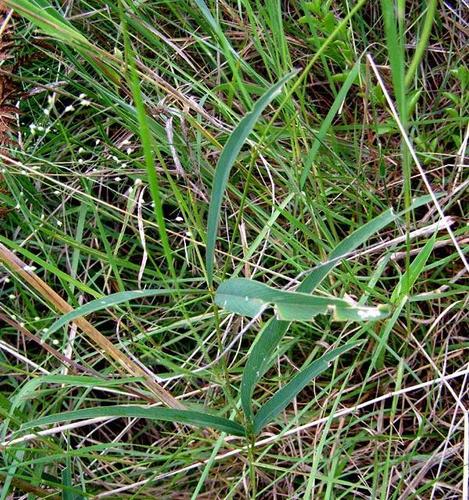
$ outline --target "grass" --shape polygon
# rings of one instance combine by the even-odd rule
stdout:
[[[468,497],[469,415],[467,405],[467,175],[464,169],[469,133],[464,9],[447,2],[334,0],[306,2],[254,1],[97,1],[6,0],[0,4],[1,23],[0,122],[0,454],[0,498],[309,498],[452,499]]]

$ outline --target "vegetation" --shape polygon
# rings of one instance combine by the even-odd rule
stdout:
[[[1,500],[9,498],[381,498],[467,499],[469,484],[469,434],[467,340],[467,177],[463,169],[469,136],[468,108],[467,25],[462,2],[384,0],[270,1],[149,0],[5,0],[1,2],[0,121],[0,454]]]

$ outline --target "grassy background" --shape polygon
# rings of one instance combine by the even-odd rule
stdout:
[[[5,1],[19,13],[9,20],[9,66],[16,88],[10,100],[19,107],[12,148],[1,150],[0,241],[73,308],[113,293],[142,289],[168,289],[166,296],[148,297],[93,313],[86,319],[134,364],[125,372],[112,354],[72,324],[50,335],[48,330],[61,311],[50,295],[4,265],[0,268],[1,498],[81,498],[107,496],[114,498],[462,498],[468,473],[467,352],[467,288],[462,254],[467,251],[467,176],[463,170],[468,138],[467,10],[463,2],[321,1],[119,1]],[[260,405],[326,349],[353,338],[367,341],[334,362],[330,369],[314,380],[259,437],[248,451],[243,440],[181,424],[140,419],[99,417],[91,421],[74,421],[41,435],[27,435],[22,426],[48,414],[115,404],[150,404],[156,401],[144,378],[150,376],[186,406],[241,420],[239,386],[251,345],[268,317],[255,322],[227,349],[249,322],[215,307],[206,269],[207,215],[217,160],[233,129],[267,89],[293,70],[299,71],[261,116],[231,171],[220,217],[214,267],[214,286],[232,276],[253,278],[273,286],[294,288],[342,239],[390,207],[400,211],[429,191],[411,153],[415,154],[454,234],[455,247],[432,201],[383,230],[331,272],[318,291],[371,303],[394,304],[391,318],[373,323],[338,323],[325,316],[292,325],[279,346],[277,362],[255,389],[255,407]],[[393,115],[387,97],[397,106]],[[410,152],[402,135],[411,139]]]

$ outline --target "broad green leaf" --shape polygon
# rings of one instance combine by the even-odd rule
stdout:
[[[353,342],[332,350],[313,362],[307,367],[302,370],[289,382],[281,389],[265,404],[261,408],[255,416],[253,429],[256,434],[260,432],[264,426],[273,420],[310,382],[315,377],[316,377],[328,368],[335,358],[362,343],[360,342]]]
[[[100,417],[113,417],[144,418],[150,420],[156,420],[174,422],[191,425],[202,428],[214,428],[218,430],[232,435],[241,436],[245,435],[244,428],[239,424],[233,421],[204,412],[189,410],[181,410],[158,407],[146,407],[134,405],[119,405],[115,406],[108,406],[83,409],[45,416],[29,422],[22,426],[22,430],[30,429],[35,427],[60,423],[70,421],[95,418]]]
[[[306,293],[278,290],[256,281],[242,278],[235,278],[221,283],[216,293],[215,301],[218,305],[232,312],[245,316],[254,317],[260,314],[268,307],[274,308],[277,319],[288,321],[309,321],[319,314],[332,314],[334,320],[351,320],[360,321],[385,318],[388,314],[388,309],[382,306],[376,307],[365,307],[344,299],[311,295]]]
[[[245,367],[241,384],[241,401],[243,410],[248,420],[252,420],[253,416],[252,405],[252,396],[255,385],[271,365],[274,352],[289,327],[290,322],[271,319],[259,333],[250,353]],[[338,265],[345,256],[359,247],[375,234],[392,222],[400,218],[406,212],[396,213],[391,208],[360,227],[336,246],[330,254],[328,261],[314,268],[297,289],[298,292],[311,293],[321,282],[334,267]],[[431,201],[431,197],[427,195],[417,198],[408,210],[415,209]]]
[[[52,324],[52,325],[48,330],[47,335],[51,335],[64,326],[75,319],[92,313],[98,311],[123,303],[140,298],[162,295],[169,295],[177,293],[175,290],[169,289],[151,289],[149,290],[140,290],[124,292],[119,292],[102,298],[91,301],[62,316]]]
[[[243,145],[263,111],[270,102],[281,93],[284,86],[297,72],[291,72],[267,90],[263,95],[255,104],[252,110],[244,116],[230,136],[224,147],[216,166],[208,214],[207,237],[206,262],[207,276],[210,285],[213,281],[214,255],[218,228],[220,211],[223,197],[225,192],[231,169]]]

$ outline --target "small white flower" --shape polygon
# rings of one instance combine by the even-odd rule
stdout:
[[[81,105],[84,106],[89,106],[91,105],[91,101],[86,99],[82,99],[80,102]]]
[[[100,139],[96,139],[95,144],[95,145],[99,145],[101,143]]]
[[[175,216],[175,221],[178,222],[182,222],[184,221],[183,217],[179,216],[177,216],[176,218]]]
[[[43,109],[43,111],[44,115],[49,116],[50,114],[50,112],[51,110],[47,108]]]
[[[44,328],[42,329],[43,333],[48,333],[49,329],[48,328]]]
[[[78,165],[79,163],[80,165],[84,163],[84,161],[81,157],[78,161]]]
[[[56,223],[58,227],[61,227],[63,225],[62,221],[58,220],[56,220]]]
[[[134,150],[130,147],[126,149],[126,152],[129,156],[133,151]]]
[[[138,186],[142,184],[142,179],[138,178],[136,178],[134,182],[135,186]]]
[[[116,177],[115,180],[117,182],[121,182],[122,180],[122,178],[120,177]]]
[[[59,195],[62,193],[58,190],[56,190],[55,189],[54,194],[58,196]]]
[[[53,339],[52,342],[53,345],[59,345],[59,340],[57,339]]]
[[[9,294],[8,298],[12,300],[14,300],[16,298],[14,294]]]
[[[36,316],[35,318],[34,316],[34,321],[40,321],[40,317]]]
[[[64,110],[64,113],[71,112],[72,112],[76,109],[75,108],[73,105],[68,105]]]
[[[9,277],[5,277],[4,282],[6,283],[10,283],[10,278]]]
[[[82,147],[80,147],[78,150],[78,154],[81,154],[86,150]]]

